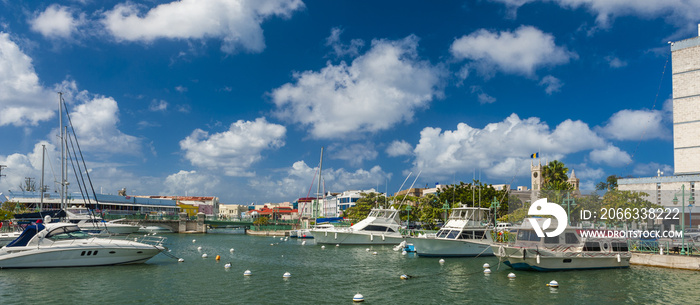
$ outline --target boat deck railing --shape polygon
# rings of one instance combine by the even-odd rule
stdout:
[[[160,236],[156,236],[148,234],[144,235],[138,234],[133,234],[129,235],[115,235],[107,237],[106,239],[115,240],[121,240],[132,241],[136,242],[150,245],[155,246],[162,246],[167,239],[166,237]]]

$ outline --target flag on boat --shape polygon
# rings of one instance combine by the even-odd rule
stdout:
[[[535,153],[531,154],[530,158],[534,158],[532,159],[536,158],[539,158],[539,153]]]

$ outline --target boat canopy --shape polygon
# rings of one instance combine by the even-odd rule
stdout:
[[[20,236],[13,241],[9,243],[6,247],[13,247],[26,246],[31,239],[39,232],[43,230],[46,227],[40,223],[39,224],[31,225],[27,226]]]
[[[316,222],[317,224],[329,222],[338,222],[343,220],[343,217],[332,217],[328,218],[317,218]]]

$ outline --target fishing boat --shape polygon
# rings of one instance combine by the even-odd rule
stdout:
[[[166,249],[163,245],[165,237],[148,236],[132,239],[98,238],[81,231],[77,224],[61,222],[51,223],[50,217],[46,217],[44,223],[39,222],[27,226],[20,236],[9,244],[0,249],[0,268],[21,268],[98,266],[143,263]]]
[[[412,244],[417,255],[427,257],[459,257],[492,256],[493,254],[490,245],[493,240],[490,231],[487,227],[487,224],[483,223],[487,219],[489,212],[489,208],[469,207],[453,208],[447,223],[435,234],[427,235],[410,236],[405,239],[408,245]]]
[[[104,221],[101,217],[94,215],[84,208],[71,207],[65,211],[66,213],[66,218],[67,222],[75,223],[84,232],[94,235],[126,235],[136,233],[141,227],[140,225],[120,222],[122,219],[108,221]]]
[[[618,238],[593,238],[583,237],[581,233],[587,229],[568,227],[560,235],[552,237],[539,237],[530,222],[523,222],[523,226],[517,229],[514,235],[514,240],[510,241],[507,237],[505,242],[496,242],[491,245],[494,255],[498,257],[501,262],[514,269],[519,270],[549,271],[587,269],[628,268],[631,256],[626,240]],[[557,227],[556,219],[540,218],[536,222],[541,228],[545,221],[550,221],[550,226]]]
[[[369,244],[378,245],[396,245],[402,242],[403,238],[400,232],[399,211],[393,208],[389,209],[377,208],[371,210],[369,214],[366,218],[350,227],[330,227],[326,228],[322,227],[312,228],[311,232],[317,244],[361,245]]]

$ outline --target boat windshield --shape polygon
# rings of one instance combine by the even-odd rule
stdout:
[[[519,241],[535,241],[539,242],[541,239],[537,235],[535,231],[533,230],[518,230],[517,239]]]
[[[78,226],[64,226],[66,227],[61,227],[54,229],[47,234],[45,237],[54,241],[60,240],[77,239],[82,239],[91,238],[91,236],[84,232],[80,230]]]

